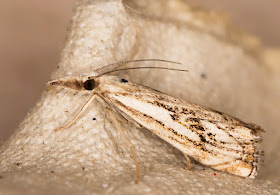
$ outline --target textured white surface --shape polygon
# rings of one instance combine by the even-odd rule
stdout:
[[[144,129],[139,129],[124,124],[128,136],[135,147],[141,167],[141,180],[139,184],[134,184],[135,172],[134,164],[129,151],[122,138],[107,119],[106,111],[99,102],[94,102],[83,116],[70,128],[62,132],[55,133],[53,130],[70,121],[89,97],[84,93],[76,93],[67,89],[56,89],[43,93],[41,98],[11,138],[1,147],[0,164],[0,192],[23,194],[27,192],[48,193],[51,188],[53,193],[85,194],[110,192],[115,194],[130,193],[172,193],[239,194],[243,193],[254,194],[276,194],[280,192],[276,185],[268,180],[280,177],[277,165],[280,160],[277,125],[280,105],[277,99],[279,88],[270,79],[266,67],[259,59],[259,47],[253,38],[237,33],[218,15],[201,11],[193,11],[181,1],[123,1],[104,1],[82,0],[77,5],[68,37],[58,68],[51,79],[69,76],[91,75],[93,70],[106,64],[129,59],[136,53],[134,59],[153,58],[167,59],[182,62],[184,67],[190,70],[189,74],[166,71],[131,71],[123,75],[127,78],[181,98],[226,112],[243,120],[262,125],[267,132],[265,137],[268,141],[263,143],[268,156],[264,157],[269,161],[264,165],[259,177],[255,180],[245,179],[212,170],[194,162],[191,171],[184,170],[186,163],[182,154],[177,150]],[[127,2],[129,7],[122,5]],[[138,38],[140,43],[138,48]]]

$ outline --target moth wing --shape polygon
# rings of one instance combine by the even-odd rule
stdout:
[[[104,98],[124,113],[135,121],[151,131],[180,150],[184,153],[198,161],[215,169],[225,171],[237,175],[246,177],[255,175],[257,167],[258,155],[256,148],[257,143],[260,139],[259,133],[262,131],[258,126],[245,123],[235,118],[223,113],[192,103],[175,98],[147,87],[130,82],[126,83],[121,83],[115,76],[100,89]]]

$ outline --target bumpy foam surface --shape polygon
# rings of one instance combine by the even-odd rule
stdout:
[[[43,92],[42,96],[14,134],[1,148],[0,161],[0,193],[23,194],[28,193],[47,194],[52,193],[83,194],[102,193],[127,194],[154,193],[211,194],[276,194],[280,193],[277,185],[270,181],[280,176],[277,164],[280,160],[277,125],[279,114],[279,89],[278,80],[272,78],[261,58],[260,47],[256,39],[236,31],[220,15],[199,10],[193,10],[180,0],[160,1],[104,1],[82,0],[77,4],[72,23],[58,69],[53,74],[52,79],[69,76],[92,75],[94,70],[106,64],[129,59],[158,58],[182,62],[181,68],[189,69],[189,73],[180,73],[168,71],[130,71],[121,75],[127,79],[138,82],[180,98],[184,99],[222,111],[247,121],[262,125],[266,132],[263,146],[267,154],[264,165],[255,180],[242,178],[208,168],[193,161],[191,170],[185,170],[186,162],[182,154],[176,149],[158,138],[146,129],[123,123],[125,131],[135,148],[140,165],[141,181],[135,185],[135,166],[128,148],[122,137],[109,120],[107,110],[96,100],[73,126],[64,131],[55,133],[54,130],[70,121],[89,98],[87,93],[58,88]],[[157,62],[152,65],[162,65]]]

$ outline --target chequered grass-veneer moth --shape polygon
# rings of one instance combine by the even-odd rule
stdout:
[[[78,77],[66,77],[48,82],[48,88],[59,86],[68,88],[79,91],[86,91],[91,97],[72,121],[56,131],[61,131],[71,126],[87,108],[96,97],[105,102],[110,112],[120,114],[127,120],[140,125],[146,128],[181,151],[189,162],[188,156],[203,164],[211,167],[214,169],[230,173],[238,176],[254,178],[257,174],[259,153],[257,149],[258,144],[261,140],[261,134],[263,131],[260,127],[254,124],[244,122],[236,118],[218,111],[183,100],[175,98],[169,95],[162,93],[151,88],[122,79],[116,76],[109,76],[108,74],[113,72],[131,69],[152,68],[169,69],[161,67],[137,67],[120,69],[119,65],[124,64],[128,62],[122,62],[108,65],[102,68],[96,70],[97,76]],[[139,180],[139,169],[135,154],[131,143],[130,148],[136,163],[137,177]],[[135,60],[129,62],[146,61],[166,61],[164,60],[149,59],[151,60]],[[109,71],[103,72],[108,67],[113,69]],[[115,124],[121,128],[114,117]],[[186,71],[187,70],[171,69],[172,70]],[[126,138],[129,144],[129,139]]]

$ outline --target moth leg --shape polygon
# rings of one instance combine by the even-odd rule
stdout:
[[[191,162],[187,154],[183,153],[188,163],[188,166],[184,169],[189,170],[190,170],[191,166]]]
[[[136,168],[136,178],[135,183],[138,183],[140,179],[140,171],[139,164],[137,158],[137,156],[135,152],[133,144],[129,141],[128,137],[125,135],[124,131],[121,126],[119,122],[116,117],[115,113],[117,114],[118,118],[122,118],[122,120],[124,120],[128,121],[127,119],[123,117],[118,117],[123,115],[119,112],[110,105],[102,96],[98,95],[97,94],[97,98],[103,100],[103,102],[107,105],[103,105],[108,109],[108,113],[110,114],[110,117],[118,130],[121,134],[121,135],[124,139],[126,143],[126,144],[130,149],[131,154],[135,164]]]
[[[60,128],[55,130],[55,132],[62,131],[68,128],[76,122],[77,120],[81,115],[89,106],[92,102],[96,96],[96,94],[93,94],[92,96],[85,104],[78,113],[73,119],[71,122],[64,126]]]
[[[135,126],[139,128],[140,128],[144,127],[140,124],[136,122],[127,115],[121,111],[118,110],[112,106],[109,107],[118,114],[116,115],[121,117],[117,117],[124,122],[124,123],[129,124],[133,126]],[[101,96],[97,96],[101,98],[102,98],[103,101],[107,103],[105,104],[108,104],[107,101],[105,101]],[[110,101],[111,102],[109,98],[108,101]],[[113,106],[113,103],[112,104]]]
[[[120,152],[120,150],[116,140],[115,140],[113,135],[112,135],[111,131],[108,131],[107,127],[106,129],[105,119],[106,121],[108,111],[106,111],[110,109],[105,103],[104,105],[104,101],[105,100],[101,99],[103,101],[98,101],[98,104],[99,102],[104,109],[105,106],[105,112],[104,110],[99,112],[103,113],[103,127],[107,134],[110,139],[111,139],[114,146],[114,147],[116,154],[119,154]],[[99,98],[99,96],[96,97]]]
[[[122,128],[111,109],[109,111],[108,109],[111,118],[113,122],[121,134],[124,138],[127,145],[130,149],[130,151],[136,167],[136,178],[135,183],[138,183],[140,179],[140,170],[139,165],[136,154],[134,148],[133,144],[130,142],[128,138],[125,134]]]
[[[121,113],[116,109],[107,103],[102,97],[98,95],[97,98],[98,99],[102,100],[101,101],[97,101],[101,104],[102,104],[102,106],[109,110],[110,110],[114,111],[117,115],[118,116],[118,120],[120,120],[126,124],[127,124],[131,123],[124,117],[123,118],[123,114]],[[102,102],[104,103],[101,103]]]

